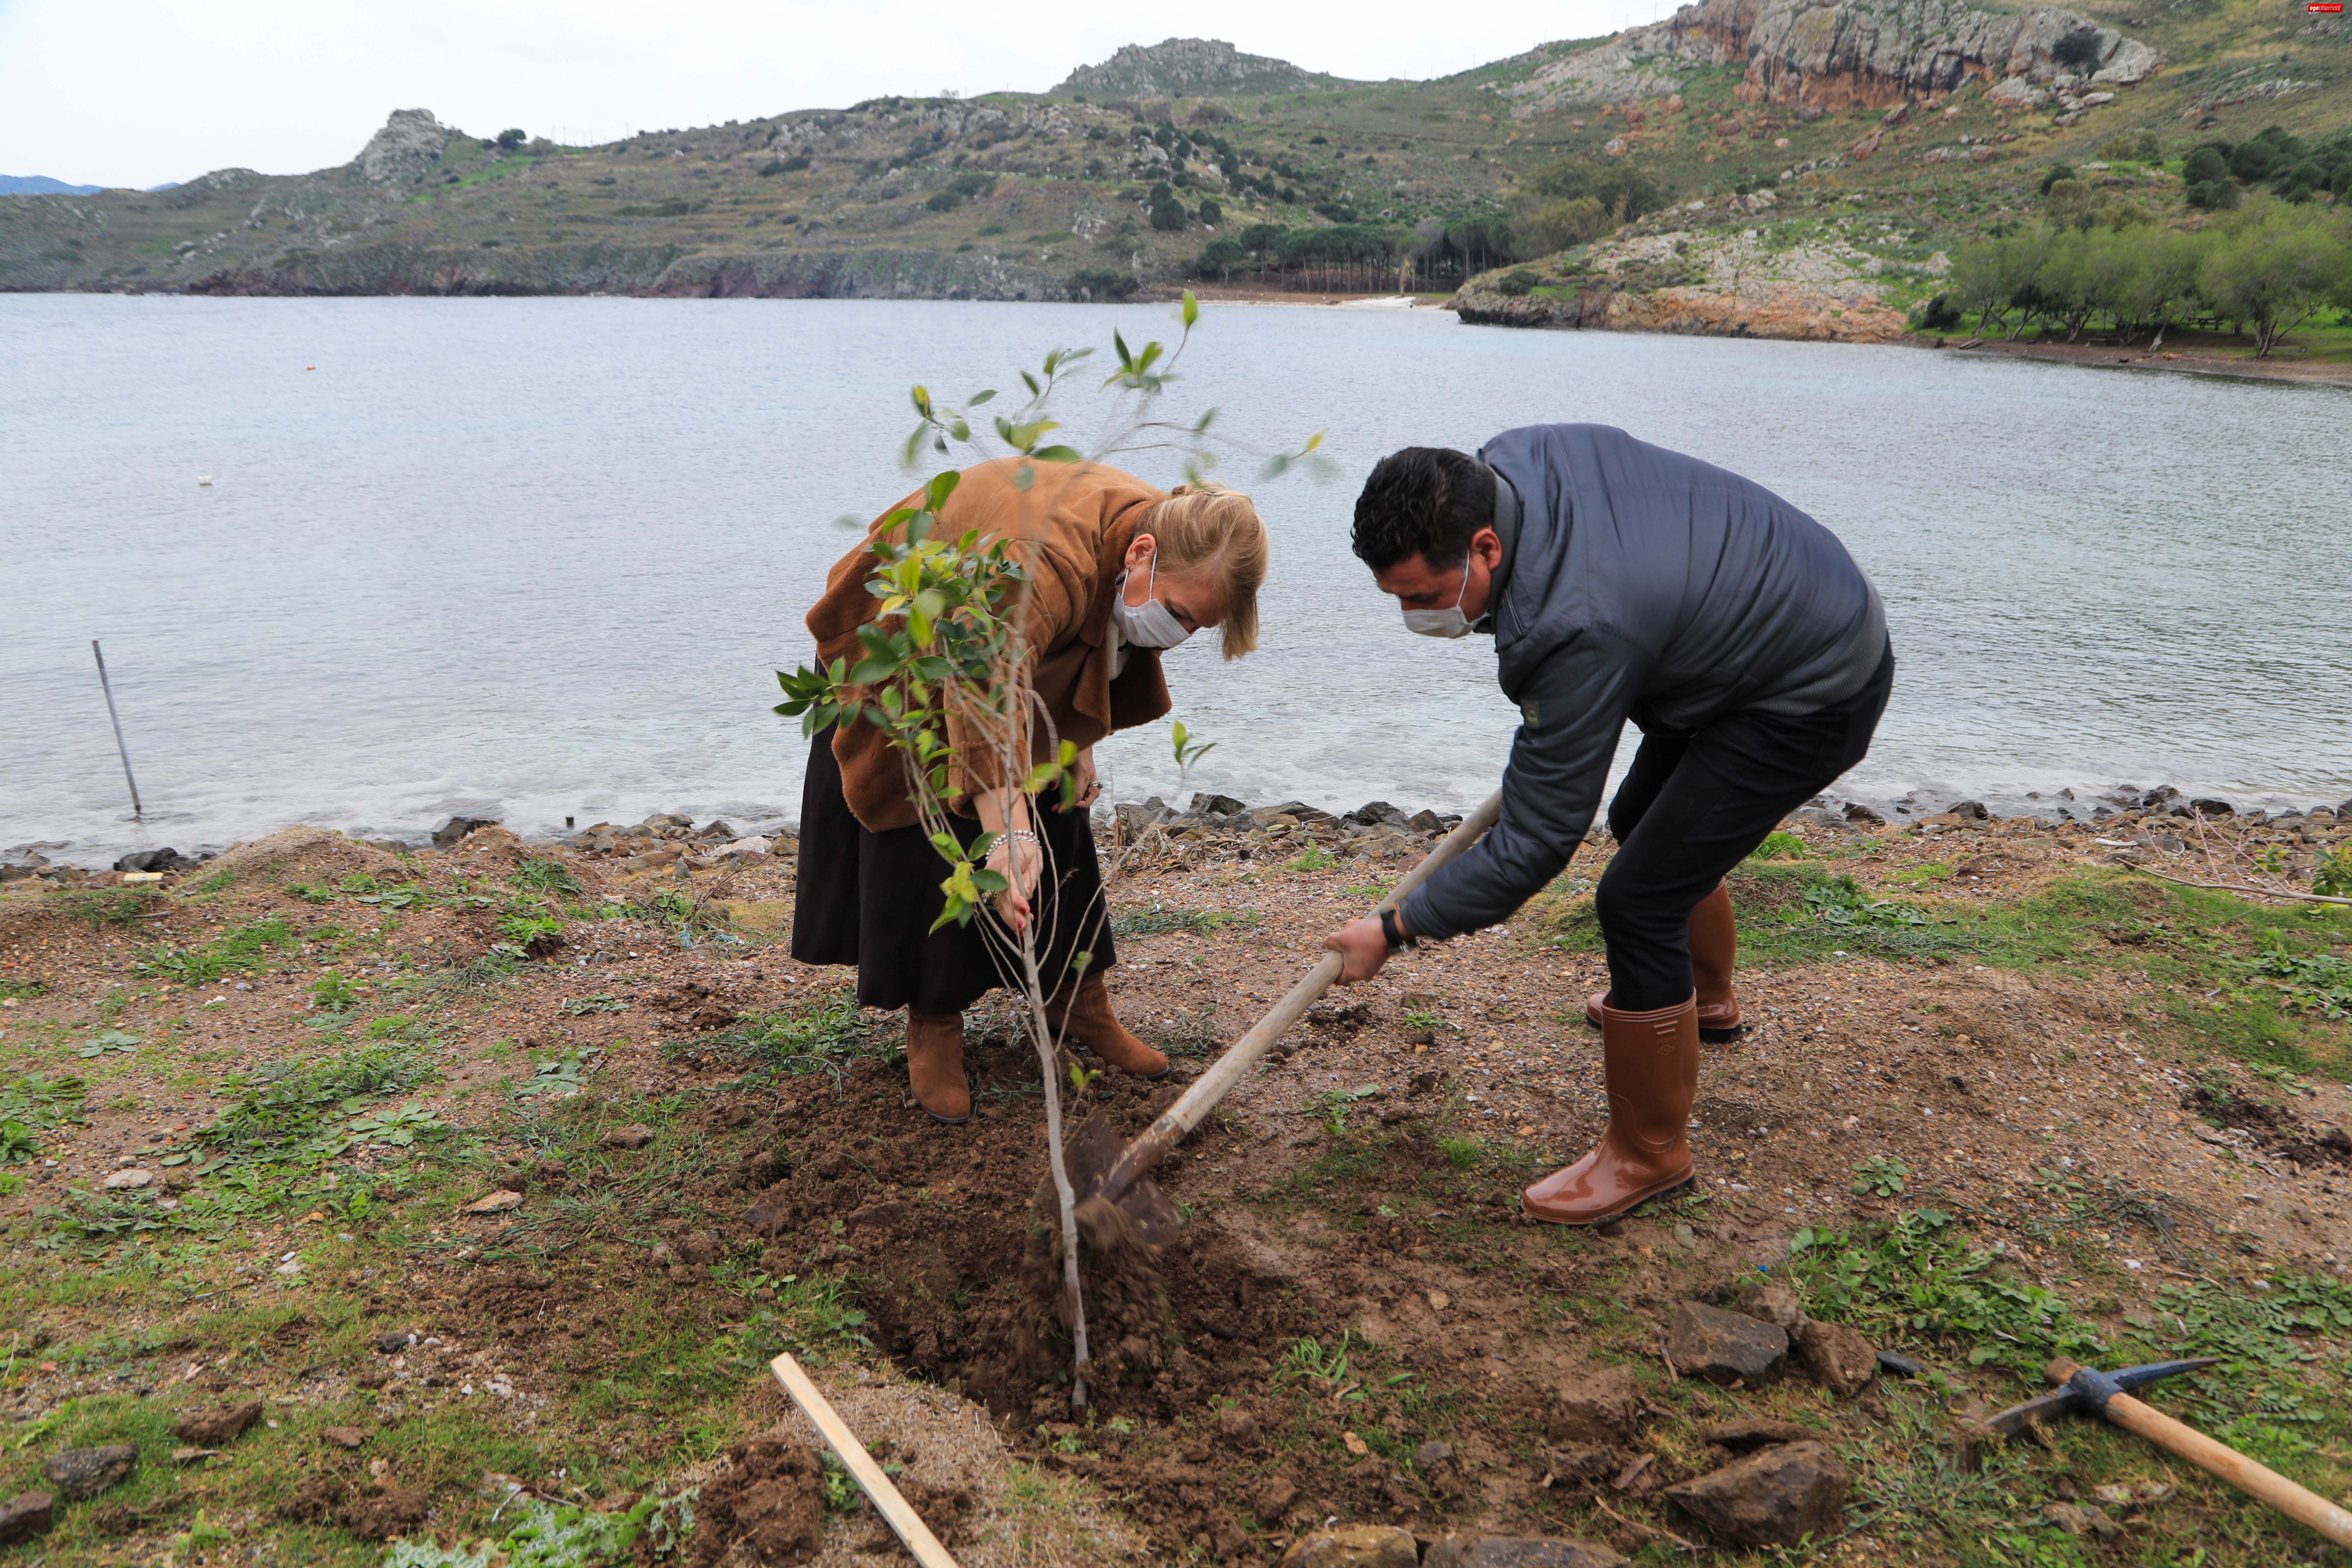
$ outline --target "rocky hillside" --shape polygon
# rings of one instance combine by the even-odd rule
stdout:
[[[1171,38],[1155,47],[1125,46],[1102,64],[1078,68],[1055,90],[1061,95],[1090,95],[1097,98],[1221,97],[1333,89],[1362,85],[1324,73],[1307,71],[1281,59],[1243,53],[1223,40]]]
[[[2179,160],[2201,139],[2243,140],[2272,122],[2309,139],[2352,123],[2352,29],[2232,0],[2126,16],[2119,0],[2000,14],[1944,0],[1698,0],[1664,22],[1602,39],[1556,45],[1431,81],[1351,82],[1199,38],[1127,47],[1042,95],[884,99],[572,148],[511,132],[488,138],[404,108],[345,164],[293,176],[221,169],[168,191],[0,196],[0,289],[268,293],[537,293],[1105,299],[1193,281],[1319,290],[1397,287],[1446,293],[1500,261],[1537,263],[1533,290],[1485,299],[1557,300],[1602,275],[1615,296],[1703,287],[1728,266],[1746,312],[1749,283],[1836,272],[1850,298],[1811,311],[1823,322],[1914,305],[1969,239],[2040,215],[2045,173],[2061,161],[2167,215],[2185,213]],[[1566,258],[1545,204],[1562,163],[1605,174],[1601,211],[1614,250]],[[1648,253],[1668,230],[1671,266]]]

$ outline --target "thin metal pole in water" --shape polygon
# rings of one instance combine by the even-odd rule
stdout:
[[[100,679],[134,808],[134,820],[143,818],[143,813],[117,711],[99,640],[92,639],[91,646]]]

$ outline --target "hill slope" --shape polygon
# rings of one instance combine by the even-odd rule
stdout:
[[[2001,14],[1942,0],[1701,0],[1666,22],[1602,40],[1558,44],[1436,81],[1349,82],[1197,38],[1124,49],[1043,95],[883,99],[577,148],[483,141],[418,110],[399,111],[350,163],[296,176],[221,169],[168,192],[0,197],[0,288],[267,293],[409,292],[1099,298],[1206,277],[1283,286],[1446,289],[1503,259],[1546,251],[1523,193],[1535,172],[1565,157],[1640,178],[1652,199],[1676,206],[1674,231],[1712,251],[1736,240],[1776,258],[1813,247],[1796,272],[1828,270],[1898,315],[1935,287],[1945,258],[1969,238],[2040,211],[2042,175],[2053,161],[2112,164],[2095,176],[2181,217],[2181,184],[2162,162],[2100,160],[2101,148],[2147,135],[2173,161],[2207,135],[2241,140],[2273,121],[2306,136],[2352,124],[2352,29],[2241,0],[2137,11],[2118,0]],[[1670,247],[1616,269],[1625,292],[1674,285],[1697,265]]]

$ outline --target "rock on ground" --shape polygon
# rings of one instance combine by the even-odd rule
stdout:
[[[1808,1320],[1797,1332],[1795,1344],[1798,1359],[1815,1382],[1839,1394],[1850,1397],[1861,1393],[1876,1374],[1878,1363],[1875,1349],[1848,1324]]]
[[[89,1498],[123,1480],[137,1465],[138,1450],[129,1443],[59,1451],[44,1464],[43,1474],[67,1499],[79,1500]]]
[[[230,1444],[261,1416],[264,1405],[258,1399],[193,1412],[183,1416],[173,1427],[174,1436],[188,1443],[207,1448],[219,1448]]]
[[[1670,1327],[1668,1351],[1679,1371],[1724,1385],[1741,1381],[1752,1384],[1769,1378],[1780,1368],[1788,1350],[1788,1334],[1779,1326],[1740,1314],[1694,1302],[1678,1304]]]
[[[1565,1380],[1557,1390],[1547,1425],[1547,1436],[1552,1442],[1606,1447],[1622,1446],[1632,1440],[1641,1403],[1638,1387],[1630,1368],[1612,1367],[1599,1369]]]
[[[1825,1535],[1834,1525],[1850,1489],[1850,1474],[1828,1446],[1816,1440],[1773,1445],[1699,1478],[1665,1489],[1664,1495],[1685,1511],[1723,1534],[1748,1545],[1791,1545],[1810,1535]]]
[[[1420,1559],[1417,1542],[1410,1531],[1392,1526],[1349,1525],[1310,1533],[1295,1542],[1280,1561],[1280,1568],[1418,1568]]]
[[[0,1507],[0,1547],[5,1547],[47,1532],[53,1521],[53,1496],[47,1492],[26,1492],[15,1497]]]

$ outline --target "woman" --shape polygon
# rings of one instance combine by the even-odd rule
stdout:
[[[1055,1029],[1107,1063],[1146,1079],[1166,1074],[1168,1060],[1120,1026],[1103,980],[1116,958],[1087,813],[1098,794],[1091,746],[1107,733],[1159,720],[1171,708],[1160,655],[1206,626],[1221,626],[1223,657],[1236,658],[1256,646],[1256,599],[1270,553],[1265,530],[1247,497],[1213,485],[1164,492],[1117,469],[1010,458],[963,471],[932,532],[1006,540],[1030,576],[1021,614],[1033,687],[1048,721],[1034,724],[1029,752],[1045,761],[1064,740],[1076,745],[1077,795],[1066,810],[1055,790],[1034,799],[991,781],[970,751],[961,752],[951,808],[960,837],[999,833],[986,863],[1012,884],[969,923],[931,929],[942,908],[946,864],[920,828],[900,756],[873,724],[832,727],[814,738],[805,777],[792,954],[804,963],[856,964],[861,1006],[908,1009],[908,1062],[914,1098],[935,1119],[953,1125],[968,1120],[971,1098],[962,1063],[961,1012],[992,988],[1019,980],[1004,938],[1035,921],[1042,976],[1070,976],[1076,954],[1087,955],[1079,979],[1064,982],[1046,1009]],[[840,559],[807,622],[822,661],[858,657],[857,628],[875,618],[880,604],[867,592],[877,521],[866,542]]]

